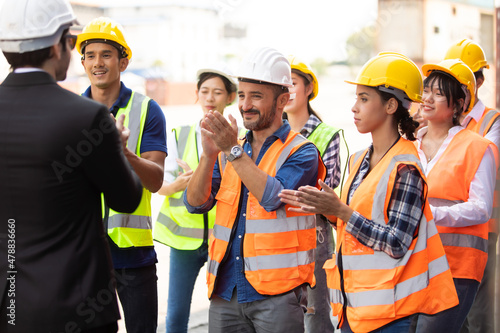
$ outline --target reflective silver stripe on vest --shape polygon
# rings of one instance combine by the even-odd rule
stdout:
[[[269,269],[273,269],[290,268],[297,267],[300,265],[307,265],[315,261],[315,249],[311,249],[307,251],[302,251],[291,253],[280,254],[251,257],[245,257],[245,271],[255,271]]]
[[[434,277],[448,270],[448,265],[446,256],[442,256],[429,263],[429,270],[409,279],[397,284],[394,289],[373,290],[353,293],[347,293],[348,297],[348,306],[355,308],[358,307],[378,305],[389,305],[406,297],[417,291],[425,289],[428,285],[428,281]],[[341,295],[340,290],[334,289],[329,289],[329,293],[331,298],[332,303],[339,303],[343,304],[343,298]]]
[[[488,253],[488,239],[484,239],[480,237],[466,234],[442,233],[440,235],[443,245],[446,246],[463,247],[476,249]]]
[[[437,234],[438,232],[433,220],[428,223],[424,214],[420,224],[418,237],[414,250],[408,250],[404,257],[397,259],[392,258],[382,251],[376,251],[372,254],[358,255],[349,255],[343,253],[342,257],[345,258],[343,265],[344,270],[359,270],[392,269],[401,266],[405,266],[412,255],[426,249],[427,245],[427,239]]]
[[[223,241],[228,242],[229,242],[231,234],[231,229],[217,224],[215,224],[213,230],[214,237]]]
[[[147,216],[132,215],[126,214],[122,214],[118,213],[109,217],[108,224],[108,229],[124,227],[122,228],[148,229],[152,229],[152,222],[151,217]]]
[[[493,110],[488,111],[486,115],[484,115],[479,131],[479,134],[483,136],[483,137],[487,134],[486,130],[486,126],[487,128],[489,122],[495,117],[498,112],[498,111],[493,109]],[[495,120],[496,121],[494,122],[499,121],[500,117]]]
[[[157,221],[166,227],[169,231],[178,236],[190,237],[191,238],[203,239],[204,233],[204,228],[185,228],[180,226],[174,221],[171,218],[160,212]]]
[[[390,175],[396,164],[400,162],[404,163],[407,162],[412,162],[418,165],[421,170],[421,166],[420,161],[415,155],[409,154],[403,154],[401,155],[397,155],[392,158],[386,170],[377,184],[377,188],[374,197],[372,209],[372,220],[377,223],[382,225],[386,225],[385,218],[385,201],[387,194],[387,185],[389,181]]]
[[[180,130],[177,141],[178,147],[178,155],[180,158],[184,158],[185,149],[187,144],[189,134],[191,130],[191,127],[187,126],[183,126]]]
[[[286,160],[287,160],[290,153],[296,146],[306,140],[308,140],[306,138],[299,134],[294,137],[290,143],[290,144],[285,147],[280,154],[280,155],[277,160],[276,165],[276,171],[279,170]]]
[[[307,216],[300,216],[286,217],[286,214],[284,206],[277,211],[277,214],[279,211],[285,214],[285,216],[280,216],[278,215],[277,219],[272,221],[267,219],[259,220],[253,220],[247,219],[246,224],[246,233],[254,234],[259,233],[279,233],[284,232],[301,230],[312,229],[316,227],[315,221],[315,217],[313,215]]]
[[[168,200],[171,207],[184,207],[185,205],[184,206],[183,196],[182,196],[179,198],[168,197]]]
[[[132,98],[132,103],[130,111],[128,115],[129,118],[128,125],[130,132],[130,134],[127,145],[132,152],[137,153],[138,144],[140,135],[142,104],[147,97],[139,93],[134,92]]]

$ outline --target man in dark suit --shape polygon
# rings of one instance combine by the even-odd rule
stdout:
[[[19,0],[5,2],[0,13],[0,47],[13,70],[0,86],[0,332],[116,332],[119,315],[109,250],[103,227],[101,213],[101,192],[108,206],[118,211],[130,213],[138,206],[142,193],[141,183],[122,153],[130,131],[123,127],[123,118],[119,118],[115,124],[105,106],[72,93],[60,87],[56,82],[65,78],[76,36],[69,35],[69,28],[76,20],[68,0]],[[129,276],[116,276],[123,284],[128,281]]]

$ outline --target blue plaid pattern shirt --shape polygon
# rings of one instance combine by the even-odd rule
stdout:
[[[322,157],[324,163],[327,171],[327,176],[325,180],[325,183],[332,188],[335,189],[340,183],[341,174],[340,157],[339,150],[340,152],[340,136],[338,132],[331,141],[328,146]],[[308,120],[301,130],[300,134],[307,138],[322,121],[314,115],[312,113]]]
[[[374,250],[384,252],[393,258],[400,258],[404,256],[408,249],[416,233],[423,211],[424,201],[424,181],[417,169],[412,165],[401,164],[398,168],[394,187],[388,209],[388,216],[389,220],[386,225],[382,225],[366,218],[357,212],[353,213],[346,225],[346,231],[353,235],[358,241]],[[349,190],[348,203],[350,201],[354,193],[368,173],[370,157],[373,151],[373,146],[370,146],[369,150],[362,162],[361,166]]]

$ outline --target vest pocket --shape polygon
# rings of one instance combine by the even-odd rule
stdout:
[[[217,201],[217,208],[216,215],[217,223],[225,227],[227,227],[233,223],[235,218],[236,217],[232,218],[235,203],[237,205],[236,201],[238,196],[238,192],[228,187],[221,186],[218,192],[215,197]]]

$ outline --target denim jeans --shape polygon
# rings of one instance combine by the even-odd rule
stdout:
[[[428,315],[420,314],[416,322],[416,333],[435,332],[441,332],[452,333],[459,332],[472,305],[479,286],[479,282],[471,279],[457,279],[453,278],[455,285],[459,301],[459,305],[449,309],[445,310],[434,315]]]
[[[326,280],[326,273],[323,267],[325,261],[331,258],[334,248],[333,229],[328,221],[321,215],[316,215],[317,241],[317,245],[315,259],[315,268],[314,272],[316,279],[316,286],[312,289],[307,286],[307,311],[304,316],[305,322],[305,333],[331,333],[335,331],[331,318],[331,309],[329,301],[329,293]]]
[[[405,317],[394,321],[390,323],[385,325],[382,327],[372,331],[369,333],[402,333],[409,332],[411,323],[414,316]],[[346,319],[341,328],[340,333],[353,333]],[[446,331],[426,331],[429,333],[448,332]]]
[[[117,269],[115,272],[117,279],[117,290],[122,306],[127,333],[155,333],[157,329],[158,307],[157,284],[156,265],[146,266],[145,267]]]
[[[193,250],[179,250],[172,248],[170,250],[170,260],[169,283],[167,306],[166,325],[166,333],[186,333],[188,326],[192,296],[195,283],[200,270],[208,259],[208,246],[204,243],[200,248]]]

